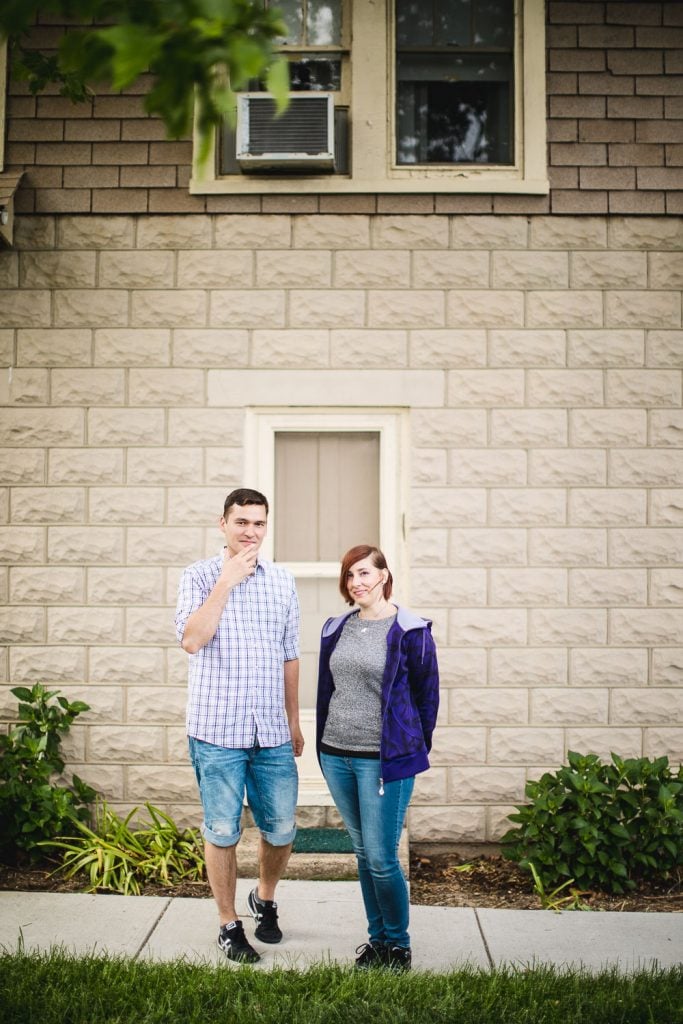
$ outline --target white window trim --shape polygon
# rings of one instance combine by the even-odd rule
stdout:
[[[213,132],[207,162],[201,167],[198,161],[199,141],[195,134],[193,174],[190,184],[191,194],[232,194],[447,193],[490,193],[547,194],[545,72],[545,0],[516,0],[516,21],[521,20],[521,31],[517,32],[515,136],[516,164],[509,167],[461,166],[433,168],[395,166],[393,148],[393,28],[391,24],[392,0],[359,0],[353,6],[353,44],[351,54],[351,147],[353,175],[322,175],[255,178],[245,175],[217,176],[217,133]]]
[[[275,472],[275,435],[279,432],[378,432],[380,440],[379,522],[380,545],[385,553],[397,582],[401,582],[401,596],[405,601],[407,582],[405,540],[406,533],[407,477],[403,463],[403,453],[407,452],[407,411],[402,409],[375,412],[308,407],[304,409],[248,409],[246,413],[244,462],[245,476],[255,488],[270,497],[274,494]],[[299,578],[335,578],[339,571],[339,562],[281,562]],[[277,508],[273,507],[269,513],[269,528],[262,547],[264,557],[272,560]]]

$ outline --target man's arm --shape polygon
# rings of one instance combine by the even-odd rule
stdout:
[[[204,603],[189,616],[185,624],[181,645],[186,652],[194,655],[213,638],[218,628],[221,616],[233,588],[249,575],[253,574],[256,563],[256,553],[246,549],[230,558],[226,547],[224,554],[223,566],[219,578]]]
[[[298,695],[299,673],[299,659],[284,661],[284,694],[285,710],[289,725],[294,756],[300,756],[304,746],[304,739],[299,722],[299,700]]]

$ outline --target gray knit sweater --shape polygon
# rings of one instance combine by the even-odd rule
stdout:
[[[360,620],[357,613],[348,618],[330,660],[330,667],[335,688],[331,698],[323,739],[323,744],[343,750],[378,753],[380,748],[381,724],[381,688],[386,659],[386,641],[388,632],[395,619],[395,615],[379,620]]]

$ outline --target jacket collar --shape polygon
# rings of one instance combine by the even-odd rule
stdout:
[[[403,632],[413,629],[426,628],[432,622],[417,615],[405,607],[397,606],[398,610],[396,619],[397,623]],[[347,619],[359,609],[354,608],[347,612],[328,621],[323,628],[322,637],[326,638],[334,634]]]

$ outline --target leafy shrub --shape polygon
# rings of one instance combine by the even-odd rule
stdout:
[[[144,883],[153,882],[170,886],[182,881],[201,881],[204,877],[205,864],[202,840],[194,829],[180,830],[170,815],[146,803],[151,820],[132,827],[130,823],[139,810],[136,806],[123,820],[103,801],[97,807],[95,826],[91,828],[83,823],[77,824],[79,835],[52,840],[46,845],[63,851],[60,870],[69,878],[83,872],[90,882],[87,891],[108,890],[126,894],[139,894]]]
[[[583,890],[594,889],[619,893],[635,888],[639,879],[646,877],[671,877],[683,863],[683,766],[674,775],[666,758],[623,759],[612,753],[612,763],[601,763],[597,756],[568,752],[568,766],[526,784],[526,794],[530,802],[508,817],[520,827],[509,830],[501,839],[504,855],[527,869],[533,865],[544,886],[551,886],[570,878]]]
[[[39,683],[30,688],[16,687],[10,691],[19,700],[18,723],[10,729],[8,735],[0,735],[0,859],[14,861],[26,853],[32,860],[37,856],[39,843],[56,835],[74,832],[77,822],[87,820],[89,813],[88,806],[95,798],[96,793],[75,774],[70,785],[54,784],[53,777],[62,773],[65,764],[60,754],[61,736],[68,732],[74,719],[90,707],[82,701],[70,702],[57,691],[49,691]]]

